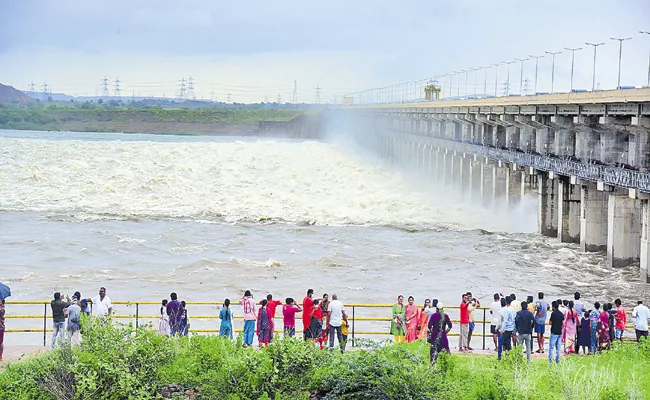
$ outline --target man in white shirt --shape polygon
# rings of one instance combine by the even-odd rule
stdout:
[[[648,338],[649,333],[648,328],[648,321],[650,318],[650,310],[644,305],[643,305],[642,301],[638,301],[638,305],[633,309],[632,315],[635,320],[634,324],[637,342],[640,341],[640,337],[644,337]]]
[[[92,302],[91,306],[94,311],[95,317],[109,317],[112,313],[112,303],[110,299],[106,294],[106,289],[102,286],[99,291],[99,295],[87,300]]]
[[[343,303],[339,301],[337,295],[333,293],[332,298],[328,305],[327,312],[329,323],[329,346],[331,351],[334,346],[334,333],[336,332],[337,337],[342,354],[345,348],[345,344],[342,339],[342,323],[344,319],[347,321],[347,317]]]
[[[500,296],[499,293],[494,293],[494,302],[490,306],[490,313],[492,316],[491,321],[490,330],[492,334],[495,347],[495,351],[497,351],[498,345],[498,332],[496,327],[500,316],[499,312],[501,308]]]

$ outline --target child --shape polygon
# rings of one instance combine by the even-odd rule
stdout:
[[[182,308],[183,310],[183,314],[181,324],[179,328],[180,336],[187,336],[189,331],[189,321],[187,313],[186,303],[185,301],[181,301]]]
[[[166,336],[170,335],[170,328],[169,317],[167,313],[166,304],[167,306],[168,301],[167,299],[163,299],[161,304],[160,313],[161,315],[159,323],[159,329],[158,333],[161,335],[166,335]]]
[[[584,314],[580,321],[580,324],[578,334],[578,338],[577,355],[581,347],[583,351],[583,355],[590,354],[591,332],[591,325],[590,318],[591,311],[589,310],[584,312]]]
[[[230,299],[226,298],[224,302],[223,307],[218,315],[221,320],[220,331],[220,336],[225,336],[233,340],[232,319],[233,317],[232,312],[229,307],[230,305]]]
[[[341,348],[342,346],[342,351],[344,351],[347,343],[348,333],[348,322],[347,318],[344,317],[342,321],[341,331],[342,333],[342,341]]]

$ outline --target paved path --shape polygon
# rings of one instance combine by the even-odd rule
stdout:
[[[27,357],[31,355],[41,353],[48,350],[43,346],[15,345],[17,346],[4,346],[3,359],[0,363],[0,370],[4,369],[8,364],[14,362],[23,360]]]

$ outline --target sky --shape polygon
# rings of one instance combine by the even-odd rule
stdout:
[[[590,89],[592,85],[593,49],[584,42],[606,42],[598,48],[596,84],[602,89],[616,88],[619,44],[609,37],[633,37],[623,44],[621,85],[647,85],[650,36],[638,32],[650,30],[650,0],[547,0],[543,2],[514,0],[412,0],[403,2],[383,0],[330,0],[326,1],[252,0],[241,2],[214,0],[155,1],[95,0],[0,0],[0,82],[26,91],[31,81],[40,89],[47,82],[52,91],[78,95],[100,95],[102,78],[107,77],[111,94],[114,90],[114,81],[119,78],[123,96],[178,96],[180,81],[192,77],[196,98],[238,101],[291,101],[295,81],[300,102],[314,102],[320,86],[321,102],[341,101],[342,95],[406,81],[436,77],[453,72],[556,51],[554,91],[570,90],[571,55],[564,47],[584,47],[575,53],[574,88]],[[551,58],[540,58],[537,91],[551,91]],[[510,64],[510,93],[520,92],[520,62]],[[474,73],[469,73],[466,87],[464,74],[451,90],[474,92]],[[529,80],[529,90],[534,91],[535,62],[525,60],[523,78]],[[494,93],[495,67],[487,70],[488,93]],[[507,76],[507,66],[498,68],[499,94]],[[482,94],[485,70],[476,73],[477,92]],[[449,77],[443,79],[443,95],[449,86]]]

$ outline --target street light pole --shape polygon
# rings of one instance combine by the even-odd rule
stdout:
[[[477,75],[476,71],[480,70],[482,68],[474,68],[470,69],[474,74],[474,97],[476,97],[477,91]]]
[[[497,96],[498,78],[498,67],[502,64],[493,64],[491,65],[495,67],[495,97],[499,97]]]
[[[647,86],[650,87],[650,52],[649,50],[648,59],[648,73],[647,82]],[[650,32],[644,31],[640,31],[638,32],[642,34],[646,34],[650,35]]]
[[[524,61],[526,61],[529,59],[519,59],[515,58],[516,61],[520,61],[521,62],[520,79],[520,87],[519,85],[520,91],[520,95],[523,95],[523,71]]]
[[[564,49],[572,52],[571,71],[570,86],[570,90],[573,91],[573,87],[574,67],[574,63],[575,51],[578,51],[583,49],[581,48],[566,48]]]
[[[618,40],[619,42],[619,52],[618,73],[617,89],[620,89],[621,85],[620,86],[621,69],[622,51],[622,47],[623,41],[629,40],[633,38],[630,37],[626,38],[616,38],[612,37],[609,39],[614,40]]]
[[[593,63],[592,84],[592,91],[595,91],[595,86],[596,78],[595,80],[596,72],[596,59],[597,47],[606,44],[603,42],[599,43],[595,43],[585,42],[586,46],[587,45],[593,46],[594,50],[593,59]]]
[[[549,52],[547,51],[544,53],[552,55],[552,80],[551,93],[554,93],[554,69],[555,59],[555,55],[560,54],[562,53],[560,52]]]
[[[535,79],[534,86],[535,94],[539,93],[538,92],[537,90],[538,74],[538,66],[539,58],[543,58],[544,57],[543,55],[541,56],[529,55],[529,57],[534,58],[536,59],[535,68]]]
[[[512,64],[516,62],[517,61],[512,61],[508,62],[504,61],[503,63],[507,64],[507,75],[506,92],[506,96],[509,96],[509,90],[510,68],[510,64]]]
[[[468,95],[468,73],[471,69],[469,70],[465,70],[465,96],[467,99]]]
[[[484,69],[484,96],[487,96],[487,69],[491,67],[488,66],[485,66],[480,68]]]
[[[457,77],[457,97],[461,97],[459,96],[460,86],[460,78],[459,74],[465,71],[461,70],[459,71],[454,71]]]

